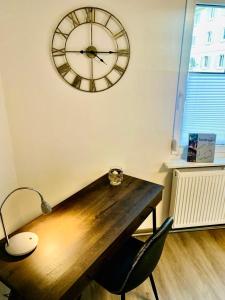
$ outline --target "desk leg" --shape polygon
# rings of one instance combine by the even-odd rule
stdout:
[[[153,218],[153,233],[155,233],[157,229],[156,222],[156,208],[153,208],[152,212]]]

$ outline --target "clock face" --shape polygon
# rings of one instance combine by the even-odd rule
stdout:
[[[58,25],[54,33],[52,41],[52,56],[58,72],[65,81],[78,90],[90,92],[96,92],[105,90],[111,87],[118,82],[125,72],[129,63],[130,51],[129,39],[125,30],[119,20],[110,13],[103,9],[92,7],[85,7],[74,10],[65,16]]]

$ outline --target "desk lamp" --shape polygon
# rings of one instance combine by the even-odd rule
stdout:
[[[6,240],[5,249],[7,253],[13,256],[20,256],[25,255],[29,253],[35,249],[38,243],[38,237],[35,233],[29,232],[24,232],[13,235],[11,238],[8,237],[4,223],[2,212],[2,208],[4,204],[11,195],[15,192],[19,190],[30,190],[35,192],[40,196],[41,202],[41,209],[44,215],[45,214],[51,213],[52,210],[50,205],[46,202],[40,192],[32,188],[26,187],[21,187],[16,189],[15,189],[10,193],[7,195],[0,207],[0,216],[4,233],[5,238]]]

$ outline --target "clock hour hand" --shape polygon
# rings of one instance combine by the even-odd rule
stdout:
[[[107,65],[105,61],[96,54],[96,51],[95,53],[95,57],[96,57],[102,62]]]
[[[87,50],[85,51],[86,50],[81,50],[80,53],[83,54],[93,54],[94,56],[95,57],[96,57],[102,62],[107,65],[105,61],[96,54],[97,53],[99,52],[95,51],[90,51],[92,50],[88,51]]]
[[[102,62],[105,64],[107,63],[101,58],[96,54],[99,53],[112,53],[110,52],[104,52],[92,51],[82,50],[78,51],[74,50],[68,50],[65,52],[72,53],[76,53],[87,54],[91,54],[95,57],[96,57]]]

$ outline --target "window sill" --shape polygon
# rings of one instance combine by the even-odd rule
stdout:
[[[172,169],[187,168],[191,168],[208,167],[225,166],[225,158],[216,158],[215,157],[214,162],[210,163],[202,163],[188,162],[184,160],[180,159],[171,160],[167,162],[164,163],[167,169]]]

